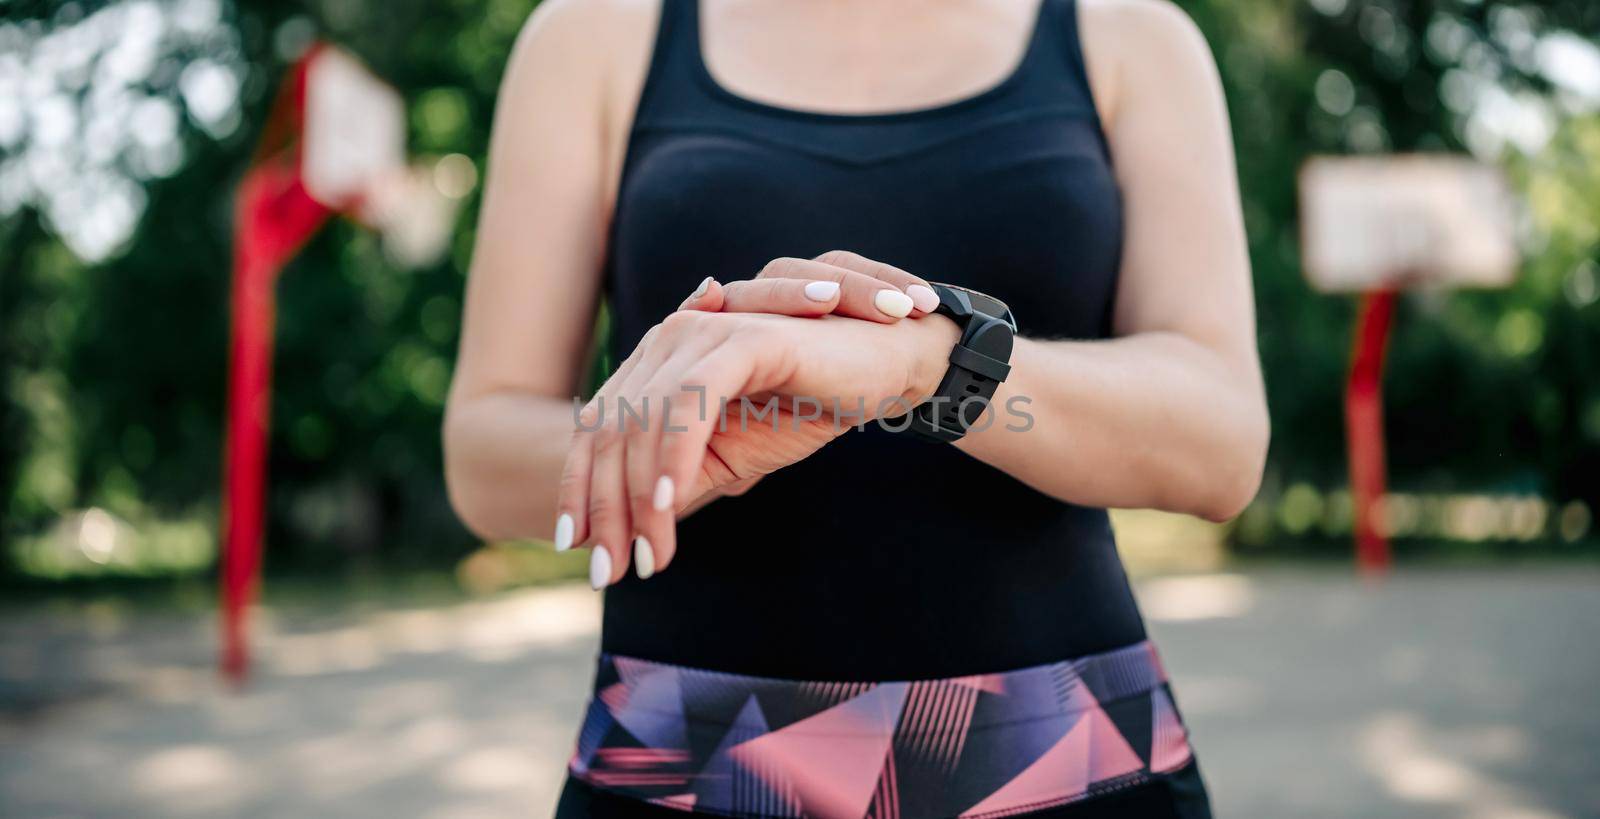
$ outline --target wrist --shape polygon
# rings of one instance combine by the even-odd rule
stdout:
[[[961,330],[953,320],[941,314],[930,314],[920,318],[901,321],[900,326],[906,328],[911,336],[910,363],[906,397],[913,402],[919,402],[935,393],[950,365],[950,354],[961,338]]]
[[[919,347],[911,395],[925,399],[913,411],[906,431],[934,442],[951,443],[961,440],[981,419],[1000,385],[1008,378],[1017,327],[1008,306],[1003,301],[969,288],[937,283],[933,285],[940,299],[936,315],[948,316],[953,327],[933,325],[929,346]]]

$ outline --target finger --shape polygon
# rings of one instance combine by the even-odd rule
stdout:
[[[685,408],[671,395],[661,391],[660,384],[676,381],[671,374],[680,372],[702,353],[692,338],[664,363],[646,376],[646,384],[630,387],[630,391],[642,394],[648,423],[631,426],[627,433],[624,462],[628,507],[633,536],[630,543],[635,571],[640,579],[647,579],[667,567],[675,553],[675,506],[671,503],[673,494],[670,481],[663,482],[657,465],[659,442],[664,429],[682,419]]]
[[[591,585],[598,589],[616,581],[627,569],[631,535],[627,514],[622,449],[627,425],[639,422],[635,415],[641,408],[629,386],[647,380],[657,363],[666,357],[669,345],[663,343],[661,325],[647,332],[629,356],[603,386],[591,403],[596,405],[598,422],[590,424],[594,431],[585,433],[590,451],[586,490],[575,486],[570,492],[574,508],[581,510],[582,526],[574,526],[577,542],[587,539],[594,545],[590,566]],[[573,483],[585,483],[575,474]]]
[[[858,272],[843,269],[839,280],[841,288],[840,307],[834,311],[840,315],[887,323],[891,323],[915,313],[915,302],[906,294],[895,287]]]
[[[916,303],[895,285],[858,272],[812,260],[792,259],[776,259],[766,266],[755,281],[794,279],[835,282],[840,285],[839,303],[834,312],[847,316],[885,323],[891,323],[912,314]]]
[[[720,312],[723,308],[723,287],[712,277],[705,277],[693,293],[680,304],[678,310],[697,310],[707,312]]]
[[[678,384],[662,386],[681,393],[686,386],[702,390],[707,405],[704,412],[685,413],[682,422],[662,431],[656,469],[671,493],[674,510],[687,505],[696,491],[696,474],[702,470],[707,444],[718,423],[722,421],[722,402],[744,395],[753,374],[753,356],[747,345],[724,343],[701,357],[679,375],[672,377]]]
[[[722,312],[767,313],[800,317],[820,316],[833,312],[840,305],[841,285],[837,280],[820,280],[797,278],[760,278],[752,280],[732,282],[721,288],[723,295]]]
[[[684,414],[682,408],[670,409],[671,395],[652,394],[646,389],[646,400],[650,409],[649,423],[631,428],[627,436],[624,465],[629,512],[633,536],[629,546],[632,551],[634,569],[640,579],[647,579],[666,567],[675,552],[675,508],[671,502],[671,489],[668,481],[665,500],[658,498],[661,482],[657,464],[659,441],[663,429]]]
[[[640,360],[651,354],[647,340],[653,337],[649,333],[624,361],[584,407],[576,414],[574,434],[563,469],[557,500],[558,515],[555,527],[554,545],[557,551],[564,551],[588,539],[590,528],[588,524],[588,501],[593,463],[593,435],[608,422],[608,412],[622,383],[638,368]]]
[[[608,424],[594,435],[594,452],[587,511],[593,549],[590,566],[590,585],[598,590],[620,579],[628,567],[631,527],[628,517],[623,468],[625,437],[615,426]]]
[[[939,304],[938,294],[929,287],[928,281],[892,265],[871,259],[849,251],[833,250],[817,256],[815,261],[853,271],[887,283],[903,291],[913,300],[914,314],[918,316],[933,312]]]
[[[556,552],[565,551],[587,539],[588,495],[592,471],[593,451],[593,432],[604,420],[601,412],[602,402],[593,399],[577,414],[575,430],[563,468],[559,485],[557,504],[558,514],[553,542]]]
[[[627,541],[622,544],[632,556],[636,573],[644,580],[666,567],[675,549],[675,516],[671,503],[655,503],[658,476],[656,460],[659,437],[666,424],[670,396],[653,387],[689,366],[715,344],[714,333],[707,334],[707,319],[680,313],[652,329],[638,365],[623,379],[618,391],[618,401],[628,400],[632,410],[623,420],[624,453],[621,468],[630,529]]]

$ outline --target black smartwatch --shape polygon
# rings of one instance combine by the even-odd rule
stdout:
[[[938,283],[929,283],[941,300],[935,311],[954,320],[961,330],[961,336],[949,356],[950,366],[932,397],[909,412],[906,431],[939,442],[953,442],[961,439],[987,408],[998,386],[1009,374],[1016,324],[1008,305],[998,299],[969,289]]]

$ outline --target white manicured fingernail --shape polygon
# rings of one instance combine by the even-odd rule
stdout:
[[[659,478],[654,490],[652,501],[653,508],[657,511],[668,511],[674,503],[675,493],[674,483],[670,477],[664,475]]]
[[[827,281],[813,281],[806,284],[803,289],[806,297],[811,300],[819,302],[825,302],[830,300],[838,293],[840,286],[837,282]]]
[[[655,572],[655,557],[650,543],[644,536],[637,536],[634,542],[634,562],[637,575],[641,580],[650,578]]]
[[[710,285],[715,279],[709,276],[702,280],[695,290],[691,295],[691,299],[699,298],[705,294],[709,288]]]
[[[563,552],[571,548],[573,540],[575,525],[574,520],[570,514],[564,513],[559,516],[555,526],[554,541],[554,547],[556,552]]]
[[[608,551],[601,544],[596,544],[592,550],[589,571],[589,577],[592,588],[599,590],[609,584],[612,572],[612,561]]]
[[[912,298],[899,290],[889,289],[879,290],[874,297],[874,304],[880,311],[887,315],[898,318],[902,318],[908,315],[914,306]]]
[[[906,291],[916,308],[924,312],[932,312],[939,306],[939,297],[931,288],[918,284],[912,284],[907,287]]]

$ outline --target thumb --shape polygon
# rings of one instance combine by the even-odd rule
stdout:
[[[691,310],[709,312],[720,312],[723,308],[725,299],[723,286],[711,277],[706,277],[696,289],[679,307],[678,311]]]

